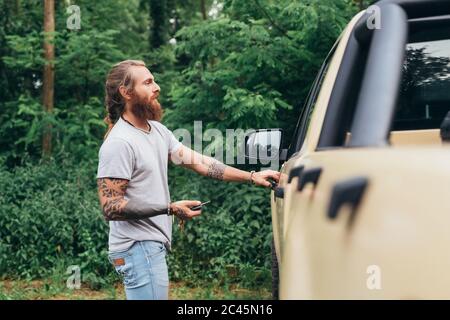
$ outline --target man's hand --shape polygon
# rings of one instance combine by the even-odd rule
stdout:
[[[267,187],[271,187],[272,185],[268,180],[268,179],[272,179],[276,182],[278,183],[280,178],[280,173],[272,170],[263,170],[265,171],[255,172],[252,176],[252,180],[255,185],[257,185]]]
[[[183,200],[185,201],[181,201],[175,202],[170,204],[170,210],[172,214],[183,220],[189,220],[201,214],[201,209],[195,211],[191,210],[192,207],[200,205],[202,203],[199,201],[195,201]]]

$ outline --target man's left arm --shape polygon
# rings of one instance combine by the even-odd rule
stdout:
[[[267,170],[251,173],[228,166],[217,160],[211,157],[205,156],[185,146],[181,146],[178,150],[170,155],[172,162],[192,170],[200,174],[211,178],[225,181],[244,182],[252,182],[257,185],[267,187],[271,187],[271,183],[267,180],[270,178],[277,182],[279,181],[280,173],[272,170]]]

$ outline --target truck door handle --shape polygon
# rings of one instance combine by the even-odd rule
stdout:
[[[367,187],[368,183],[368,178],[364,177],[357,177],[346,180],[344,180],[335,184],[333,188],[331,199],[328,211],[328,218],[333,219],[337,217],[340,208],[345,204],[351,205],[352,209],[352,216],[354,215],[363,196]]]
[[[291,183],[291,182],[294,177],[300,177],[301,173],[302,174],[304,168],[303,164],[292,169],[289,174],[288,179],[288,184]]]
[[[291,183],[292,179],[295,177],[299,177],[301,174],[304,168],[304,166],[302,165],[291,169],[291,170],[288,177],[288,184]],[[283,199],[284,197],[284,188],[282,187],[276,187],[272,190],[274,190],[274,195],[276,198],[280,198]]]
[[[321,174],[322,170],[322,168],[318,167],[320,168],[314,168],[306,170],[304,170],[298,182],[297,189],[298,191],[302,191],[306,184],[309,183],[313,183],[314,187],[317,184]]]

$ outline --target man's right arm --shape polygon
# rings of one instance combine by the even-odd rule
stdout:
[[[201,211],[194,211],[190,210],[190,207],[198,205],[202,202],[198,201],[180,201],[164,206],[145,203],[137,203],[136,199],[131,202],[125,200],[124,196],[130,180],[113,178],[98,178],[97,181],[99,198],[103,214],[107,221],[115,221],[138,220],[164,214],[167,215],[168,213],[173,214],[184,220],[190,219],[201,214]]]

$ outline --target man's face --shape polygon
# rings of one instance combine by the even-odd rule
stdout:
[[[162,109],[157,99],[161,89],[155,81],[153,76],[147,68],[142,66],[132,67],[131,71],[133,75],[134,81],[133,97],[131,103],[131,110],[135,116],[143,119],[160,121],[162,114]]]

